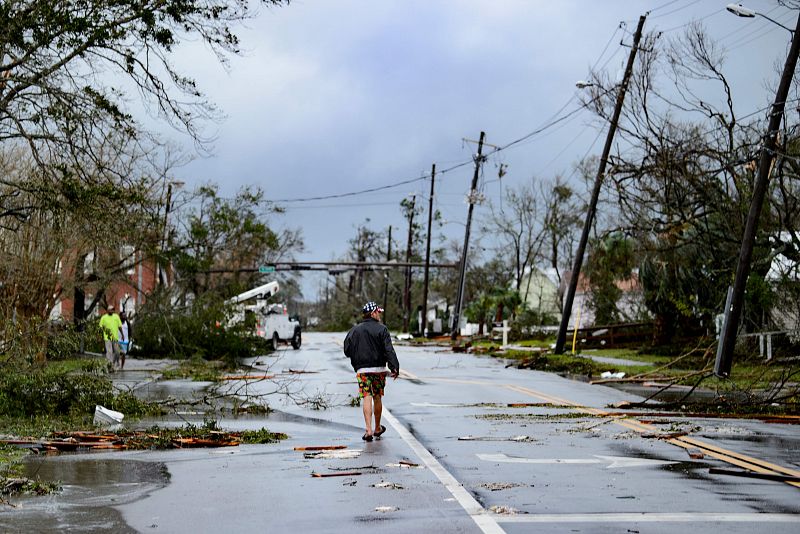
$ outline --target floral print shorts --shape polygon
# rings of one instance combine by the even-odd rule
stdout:
[[[383,396],[386,380],[386,373],[357,373],[357,378],[359,389],[360,397],[370,396],[374,397],[379,396]]]

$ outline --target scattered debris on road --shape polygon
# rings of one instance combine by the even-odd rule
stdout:
[[[99,426],[118,425],[123,421],[125,415],[120,412],[112,410],[100,405],[95,405],[94,424]]]
[[[374,465],[365,465],[367,466],[362,466],[332,467],[328,467],[329,470],[334,471],[356,470],[360,471],[365,470],[378,470],[379,468]]]
[[[679,432],[663,433],[641,433],[640,437],[644,438],[653,439],[661,439],[666,440],[673,439],[689,435],[689,433],[684,431]]]
[[[464,436],[458,437],[458,441],[500,441],[523,442],[532,442],[536,440],[530,436],[524,435],[518,435],[520,436],[502,437],[480,436]]]
[[[350,450],[337,450],[313,452],[308,452],[304,453],[304,458],[309,459],[352,459],[357,458],[362,454],[363,450],[359,449],[354,449]]]
[[[379,506],[375,508],[376,513],[377,512],[385,513],[397,511],[400,509],[398,507],[392,506]]]
[[[486,483],[478,485],[479,487],[485,488],[491,491],[499,491],[516,487],[521,487],[526,486],[525,484],[515,483]]]
[[[705,454],[699,449],[695,448],[687,448],[686,451],[690,458],[692,459],[696,459],[700,460],[705,458]]]
[[[528,513],[521,511],[509,506],[500,505],[490,506],[489,510],[494,513],[500,515],[511,515],[523,514]]]
[[[312,446],[294,447],[294,451],[311,451],[332,450],[347,449],[347,446],[343,445],[326,445],[324,446]]]
[[[196,427],[188,425],[184,427],[165,429],[154,427],[146,430],[110,432],[99,434],[93,431],[55,432],[45,439],[0,440],[3,443],[48,451],[65,452],[80,450],[137,450],[208,447],[228,447],[237,446],[242,443],[271,443],[289,437],[284,434],[270,432],[265,429],[254,431],[232,432],[217,430],[210,427]]]
[[[401,462],[396,463],[392,463],[386,464],[386,467],[396,467],[414,469],[424,469],[424,467],[414,463],[403,460],[399,461]]]
[[[512,408],[538,407],[559,408],[571,408],[571,406],[563,405],[557,405],[553,403],[547,402],[528,403],[524,402],[517,403],[507,403],[506,406]]]
[[[359,476],[364,473],[353,471],[347,472],[327,473],[323,473],[311,472],[311,476],[315,478],[342,477],[347,476]]]
[[[610,378],[617,379],[621,379],[625,377],[627,373],[623,372],[617,372],[605,371],[600,374],[601,378],[606,379]]]
[[[396,483],[384,482],[379,482],[381,483],[372,484],[370,487],[380,488],[395,489],[397,490],[404,489],[402,485]]]

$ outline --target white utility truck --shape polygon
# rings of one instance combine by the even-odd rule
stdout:
[[[273,281],[240,294],[228,300],[229,304],[237,305],[237,310],[231,320],[233,324],[245,321],[255,319],[255,329],[258,336],[271,339],[273,350],[277,350],[281,343],[290,343],[294,349],[299,349],[302,341],[300,323],[295,319],[289,317],[285,304],[271,304],[267,301],[279,291],[279,285],[277,281]],[[247,304],[245,303],[254,299],[255,303]]]

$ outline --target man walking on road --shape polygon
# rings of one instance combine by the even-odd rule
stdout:
[[[106,309],[106,313],[100,319],[99,325],[103,334],[105,346],[105,355],[111,366],[111,371],[113,372],[120,359],[120,348],[118,342],[120,338],[121,324],[120,317],[115,313],[115,309],[113,305],[109,305]]]
[[[363,320],[349,331],[344,341],[344,353],[350,359],[357,376],[360,395],[363,399],[362,406],[366,429],[362,439],[368,442],[380,437],[386,430],[385,426],[381,425],[382,401],[388,365],[392,378],[396,379],[399,373],[399,363],[391,341],[391,337],[387,327],[380,322],[380,315],[384,310],[371,300],[362,307]]]

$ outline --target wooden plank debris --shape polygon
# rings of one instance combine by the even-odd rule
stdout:
[[[705,454],[699,449],[695,448],[687,448],[686,451],[690,458],[700,460],[705,458]]]
[[[327,445],[323,446],[312,446],[294,447],[294,451],[310,451],[331,450],[336,450],[345,449],[348,447],[344,445]]]

